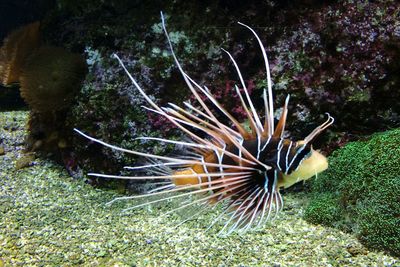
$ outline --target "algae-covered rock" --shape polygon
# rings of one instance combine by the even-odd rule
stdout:
[[[119,55],[142,87],[161,106],[171,102],[179,105],[184,100],[190,100],[190,94],[180,76],[171,56],[160,22],[160,9],[164,12],[167,25],[174,48],[184,70],[200,84],[208,87],[229,111],[240,115],[241,110],[230,91],[239,80],[227,55],[219,48],[227,49],[234,57],[240,67],[247,82],[254,85],[252,96],[256,110],[263,110],[262,90],[266,85],[263,60],[259,55],[258,43],[245,28],[236,23],[240,21],[255,28],[266,48],[271,66],[271,73],[274,80],[274,96],[277,103],[282,104],[287,94],[291,95],[289,109],[294,116],[288,118],[293,126],[290,130],[294,138],[304,137],[304,133],[315,127],[314,121],[321,122],[326,111],[336,118],[341,118],[332,130],[343,134],[342,138],[337,134],[328,135],[324,141],[341,139],[336,146],[354,137],[399,125],[400,118],[398,70],[400,37],[397,15],[400,7],[396,1],[329,1],[322,3],[318,1],[226,1],[202,2],[177,0],[172,2],[156,1],[151,3],[113,0],[102,2],[92,0],[82,1],[58,0],[56,7],[42,24],[46,38],[54,44],[74,50],[86,49],[89,66],[89,77],[78,98],[71,124],[106,141],[111,141],[118,145],[129,142],[128,148],[140,150],[141,146],[130,141],[141,133],[153,133],[153,129],[162,130],[171,128],[158,115],[148,115],[139,109],[141,99],[130,86],[127,76],[110,56],[114,53]],[[120,156],[118,160],[125,164],[130,161]],[[100,151],[101,158],[111,157]],[[78,150],[83,150],[78,142]]]
[[[319,114],[328,111],[335,117],[341,117],[336,123],[337,129],[355,134],[370,134],[377,131],[398,127],[399,123],[400,106],[397,100],[400,92],[398,75],[399,71],[400,41],[400,28],[398,16],[400,8],[398,1],[347,1],[330,1],[320,6],[306,9],[298,9],[295,15],[296,21],[293,25],[287,24],[288,17],[273,28],[283,28],[283,34],[278,37],[277,42],[270,45],[269,52],[276,91],[283,90],[290,92],[291,96],[291,102],[298,105],[292,108],[304,115],[305,121],[314,121]],[[301,131],[306,123],[301,122],[297,128]]]
[[[400,128],[372,136],[369,140],[350,143],[343,148],[333,153],[329,159],[330,165],[329,169],[312,182],[313,197],[305,213],[305,218],[310,222],[338,227],[356,234],[362,242],[373,248],[386,250],[400,256],[400,145]]]

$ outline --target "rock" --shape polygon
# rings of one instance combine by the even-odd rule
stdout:
[[[28,166],[32,165],[32,163],[35,159],[35,155],[33,154],[26,154],[17,160],[16,163],[15,169],[17,170],[28,167]]]

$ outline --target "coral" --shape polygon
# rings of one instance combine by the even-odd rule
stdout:
[[[360,230],[359,236],[362,241],[373,247],[381,249],[388,249],[392,251],[397,255],[400,255],[400,235],[399,231],[400,215],[400,206],[399,208],[400,199],[399,195],[400,189],[400,175],[398,174],[397,176],[379,181],[374,192],[369,193],[368,200],[361,203],[357,208],[360,217],[357,220]]]
[[[29,105],[32,110],[42,113],[58,111],[69,107],[73,98],[79,89],[82,81],[87,71],[87,67],[85,61],[81,55],[69,52],[62,48],[43,46],[32,54],[22,68],[20,80],[20,91],[23,98]]]
[[[150,115],[141,106],[145,105],[144,100],[122,73],[120,67],[115,60],[103,55],[101,51],[89,53],[95,57],[91,58],[90,72],[77,98],[77,102],[67,120],[67,125],[101,137],[104,141],[130,149],[138,149],[158,154],[170,152],[171,146],[156,142],[151,142],[134,139],[140,136],[155,136],[160,134],[156,131],[149,122]],[[86,170],[100,170],[112,172],[119,170],[124,166],[133,164],[139,159],[119,152],[107,149],[95,144],[89,144],[79,136],[75,136],[73,142],[76,156],[74,160],[79,162],[80,166]],[[134,69],[149,76],[147,66],[142,66],[130,57],[120,54],[129,69]],[[140,80],[146,87],[151,88],[154,93],[158,94],[158,85],[151,78]],[[168,133],[173,136],[174,131]]]
[[[238,80],[237,75],[230,75],[232,66],[221,47],[231,52],[244,72],[244,78],[256,84],[252,97],[261,99],[260,89],[265,87],[264,68],[257,44],[236,22],[241,21],[255,27],[267,48],[274,78],[274,94],[280,106],[284,101],[284,96],[290,92],[291,100],[288,110],[296,115],[288,118],[292,127],[288,129],[294,138],[304,137],[304,133],[315,127],[312,121],[322,122],[320,115],[328,111],[338,120],[326,140],[316,140],[321,143],[329,141],[329,146],[323,149],[330,151],[375,130],[399,126],[400,120],[400,107],[396,97],[400,97],[398,73],[399,51],[399,25],[397,17],[399,7],[395,1],[328,1],[322,3],[318,1],[236,1],[192,2],[178,0],[173,2],[157,1],[151,4],[128,1],[72,1],[58,0],[55,10],[47,17],[43,26],[46,36],[52,43],[74,49],[86,49],[91,67],[89,78],[81,92],[73,115],[70,119],[71,126],[78,127],[90,133],[96,132],[97,137],[119,145],[126,142],[132,150],[143,144],[131,140],[143,132],[154,136],[154,129],[165,134],[174,134],[172,127],[157,116],[148,115],[138,108],[142,103],[137,99],[124,74],[110,57],[114,52],[123,57],[134,77],[140,77],[140,83],[159,105],[190,99],[169,54],[159,21],[159,11],[164,10],[170,29],[178,29],[171,36],[177,54],[187,72],[202,85],[207,85],[214,94],[223,96],[228,83]],[[97,148],[98,157],[114,157],[120,164],[133,161]],[[241,112],[231,93],[224,103],[240,117]],[[124,141],[108,134],[107,128],[130,141]],[[77,150],[81,152],[83,144],[77,141]],[[255,103],[256,109],[260,109],[262,105],[261,101]],[[96,60],[101,66],[96,68]]]
[[[340,218],[340,211],[335,194],[329,193],[322,193],[315,197],[312,202],[308,207],[306,211],[304,216],[306,217],[308,221],[314,222],[325,225],[329,225],[339,220]]]
[[[26,145],[27,151],[37,151],[56,152],[57,157],[60,149],[65,149],[68,145],[66,141],[73,132],[65,126],[65,122],[67,114],[73,100],[77,93],[86,74],[87,70],[86,62],[82,56],[78,54],[72,53],[62,48],[46,46],[42,46],[33,52],[21,68],[20,79],[20,93],[25,102],[29,105],[31,112],[29,123],[28,134],[26,138]]]
[[[72,53],[63,48],[47,46],[40,46],[41,40],[40,25],[38,21],[27,25],[11,33],[4,41],[4,43],[0,50],[0,81],[5,85],[9,85],[12,83],[19,83],[21,96],[31,109],[31,114],[29,124],[29,131],[26,141],[26,146],[28,151],[37,150],[54,151],[67,146],[66,138],[72,131],[65,128],[65,118],[72,101],[78,91],[82,81],[87,73],[87,66],[85,60],[81,55]]]
[[[341,149],[334,152],[329,159],[330,167],[326,172],[320,175],[312,183],[313,198],[305,213],[305,218],[311,222],[334,226],[353,232],[366,244],[374,248],[386,250],[400,256],[400,205],[400,161],[400,128],[372,136],[370,140],[349,143]]]
[[[283,33],[270,47],[273,68],[272,72],[275,77],[280,77],[274,82],[283,90],[288,90],[297,101],[305,104],[311,111],[308,121],[318,114],[318,110],[328,111],[340,118],[337,129],[344,130],[354,133],[370,133],[379,129],[385,129],[399,126],[400,105],[395,99],[400,96],[398,77],[393,73],[399,73],[398,63],[400,39],[399,30],[400,25],[398,19],[400,7],[396,1],[345,1],[328,4],[313,10],[309,10],[298,16],[298,21],[293,25],[284,24]]]
[[[189,93],[174,64],[159,23],[159,10],[164,10],[168,15],[181,14],[185,19],[174,20],[174,16],[167,16],[168,23],[179,31],[171,32],[171,40],[186,68],[199,83],[206,81],[214,95],[219,94],[219,88],[229,88],[227,94],[220,96],[227,108],[235,108],[229,103],[232,93],[226,100],[222,98],[234,91],[232,84],[225,85],[225,80],[232,80],[224,74],[228,59],[219,47],[224,47],[232,38],[231,34],[221,35],[227,29],[216,27],[210,22],[219,19],[217,25],[226,26],[226,22],[220,14],[210,12],[206,21],[184,11],[190,9],[202,10],[203,5],[181,1],[175,5],[156,4],[148,6],[144,4],[136,5],[132,9],[131,4],[122,4],[123,10],[118,1],[110,1],[107,7],[101,6],[97,2],[91,1],[70,5],[68,1],[58,1],[62,4],[57,12],[62,14],[69,13],[69,20],[62,22],[64,26],[61,35],[59,29],[51,31],[56,22],[46,26],[53,39],[70,47],[85,46],[89,57],[90,67],[88,78],[78,97],[78,102],[68,123],[88,133],[93,133],[102,140],[131,149],[156,153],[168,153],[170,147],[159,143],[138,141],[134,139],[141,135],[152,136],[159,135],[158,131],[170,137],[177,135],[173,125],[167,124],[160,117],[142,110],[140,106],[144,104],[115,60],[109,57],[114,51],[121,57],[128,68],[136,76],[147,93],[161,105],[189,100]],[[135,163],[136,159],[92,145],[87,149],[87,144],[75,139],[75,147],[81,165],[90,170],[118,170],[121,166]],[[120,16],[112,16],[105,20],[96,18],[104,17],[104,13],[116,13]],[[229,25],[237,22],[232,16]],[[93,160],[93,155],[98,156],[98,160]],[[213,65],[212,69],[208,69],[208,65]],[[112,160],[107,163],[106,158]],[[223,60],[223,64],[218,63]]]
[[[236,22],[241,21],[255,26],[266,44],[275,81],[274,85],[277,102],[282,104],[286,94],[290,92],[292,100],[289,109],[295,113],[297,118],[288,118],[294,121],[303,120],[290,129],[295,138],[302,137],[302,133],[315,126],[311,121],[321,121],[320,113],[329,112],[340,119],[333,130],[339,132],[350,131],[351,139],[373,132],[375,128],[386,129],[400,125],[400,106],[396,98],[399,94],[398,70],[399,42],[398,4],[394,1],[366,1],[356,2],[348,0],[340,2],[331,1],[320,4],[315,1],[269,1],[265,2],[249,1],[245,3],[223,1],[210,4],[191,3],[179,0],[170,5],[161,1],[156,5],[139,4],[135,5],[126,1],[112,1],[100,4],[96,1],[74,2],[60,0],[54,18],[68,18],[61,21],[53,21],[51,26],[47,25],[48,33],[51,38],[70,47],[90,46],[94,51],[98,51],[106,58],[113,52],[128,53],[144,68],[137,68],[144,80],[153,78],[155,87],[153,96],[163,104],[189,98],[183,84],[172,73],[176,71],[166,46],[157,17],[160,9],[166,11],[169,26],[180,31],[171,32],[171,37],[178,56],[184,63],[183,67],[197,81],[218,92],[223,90],[227,81],[237,81],[237,75],[229,75],[231,66],[220,47],[226,48],[233,54],[241,68],[245,69],[244,78],[255,82],[256,89],[264,87],[264,66],[258,55],[257,43],[243,34],[243,30]],[[345,143],[336,141],[339,137],[333,135],[329,138],[338,143]],[[114,76],[122,76],[120,72],[107,73]],[[150,119],[156,126],[160,124],[157,120]],[[63,25],[62,31],[54,26]],[[255,90],[254,98],[261,95]],[[263,104],[255,103],[257,109]],[[179,19],[175,18],[174,14],[180,14]]]
[[[31,54],[34,50],[38,48],[40,44],[40,30],[39,32],[40,22],[35,22],[24,26],[10,33],[6,38],[3,43],[3,45],[0,49],[0,82],[5,85],[19,82],[20,71],[26,60]]]

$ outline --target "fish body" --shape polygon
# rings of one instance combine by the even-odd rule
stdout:
[[[278,182],[276,185],[277,189],[282,188],[287,188],[300,181],[304,181],[325,170],[328,168],[328,162],[325,156],[310,147],[310,145],[303,147],[301,142],[294,142],[288,139],[274,137],[272,138],[263,138],[259,143],[257,139],[245,140],[242,145],[246,149],[252,154],[257,156],[260,161],[278,171]],[[214,167],[209,167],[198,164],[193,164],[187,168],[174,171],[173,175],[187,176],[174,179],[173,182],[176,186],[193,185],[207,182],[207,177],[193,177],[193,175],[200,174],[213,173],[217,171]],[[254,177],[260,176],[253,182],[263,184],[267,182],[272,183],[273,177],[256,175],[264,171],[262,165],[260,168],[254,171]],[[246,165],[245,163],[235,160],[230,157],[222,155],[222,163],[227,165],[242,164]],[[210,152],[203,155],[205,162],[212,163],[218,163],[218,159],[215,154]],[[238,148],[232,144],[227,147],[227,151],[234,154],[238,154]],[[223,175],[217,177],[213,177],[209,180],[223,179]],[[224,172],[234,171],[229,169]]]
[[[127,69],[121,59],[116,54],[115,56],[135,87],[142,95],[149,105],[146,109],[166,118],[185,134],[191,141],[180,141],[151,137],[141,137],[137,139],[156,141],[184,146],[190,156],[185,155],[172,157],[156,155],[117,147],[85,134],[78,130],[75,130],[86,138],[110,148],[150,159],[149,165],[125,167],[134,171],[141,169],[153,171],[154,175],[144,176],[134,175],[130,176],[112,175],[94,173],[90,174],[98,177],[139,180],[170,181],[144,195],[117,198],[111,202],[151,196],[165,196],[165,197],[128,208],[128,210],[171,199],[180,198],[184,199],[190,196],[199,196],[196,200],[182,205],[168,213],[196,205],[200,206],[198,214],[209,210],[209,206],[224,205],[223,210],[210,227],[220,220],[225,223],[219,233],[229,234],[235,231],[245,231],[262,226],[273,214],[277,214],[284,204],[279,189],[286,188],[297,182],[306,180],[327,168],[328,164],[324,156],[312,148],[312,143],[316,137],[335,121],[328,113],[328,119],[306,136],[303,140],[295,141],[283,138],[288,111],[289,95],[286,99],[278,122],[275,126],[272,87],[268,60],[265,49],[260,39],[253,29],[244,24],[238,23],[251,31],[259,44],[265,63],[267,86],[263,91],[264,111],[262,117],[254,106],[239,68],[231,53],[224,50],[233,64],[238,74],[238,82],[243,90],[239,90],[239,85],[235,85],[236,92],[246,113],[249,129],[246,128],[219,103],[204,85],[200,85],[187,74],[180,64],[175,54],[162,16],[163,29],[170,46],[172,56],[185,82],[196,101],[195,103],[184,102],[181,106],[170,102],[168,107],[160,107],[150,98]],[[229,123],[223,123],[215,116],[215,110],[224,115]],[[206,105],[204,98],[209,100]],[[204,132],[200,136],[197,132]],[[175,193],[171,197],[169,193]]]

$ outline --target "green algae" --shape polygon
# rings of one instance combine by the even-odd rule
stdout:
[[[334,152],[329,159],[330,166],[328,170],[312,181],[313,196],[305,213],[305,218],[311,222],[337,227],[355,234],[365,244],[373,248],[388,251],[398,256],[400,255],[400,208],[399,204],[400,200],[400,146],[400,129],[397,129],[373,135],[369,140],[349,143],[341,149]]]
[[[72,178],[59,166],[47,160],[36,158],[32,166],[19,170],[15,170],[15,161],[20,157],[25,133],[23,126],[27,117],[27,112],[0,112],[0,134],[6,154],[0,157],[0,214],[4,214],[0,221],[0,257],[5,266],[347,266],[394,266],[399,263],[398,259],[379,252],[368,251],[352,236],[337,230],[309,224],[301,219],[307,196],[302,194],[285,195],[285,207],[281,215],[258,231],[240,235],[236,234],[223,238],[217,236],[220,224],[206,232],[205,230],[217,215],[216,211],[211,210],[197,219],[176,227],[183,218],[185,212],[160,217],[162,214],[179,205],[177,201],[170,202],[121,214],[121,210],[135,203],[133,202],[117,202],[109,207],[106,203],[118,196],[115,192],[97,189]]]

